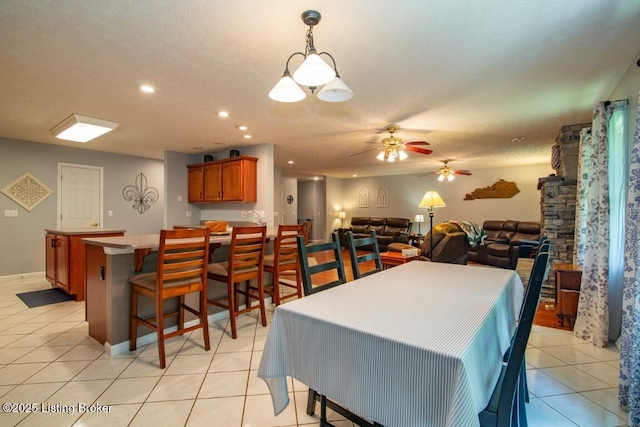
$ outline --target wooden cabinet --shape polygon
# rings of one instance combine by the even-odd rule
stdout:
[[[581,267],[569,264],[555,264],[556,276],[556,315],[559,321],[559,325],[563,327],[565,318],[573,327],[577,313],[580,292],[581,274]]]
[[[101,237],[120,236],[124,235],[124,231],[119,230],[113,231],[80,232],[53,230],[47,230],[45,239],[46,269],[46,279],[52,284],[72,296],[79,301],[85,300],[85,245],[81,239],[87,237]]]
[[[257,158],[240,156],[233,158],[197,164],[188,166],[189,174],[189,203],[211,203],[228,201],[245,202],[257,202]]]

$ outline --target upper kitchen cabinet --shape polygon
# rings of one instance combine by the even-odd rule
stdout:
[[[232,158],[203,163],[188,165],[189,203],[211,203],[227,201],[246,202],[257,202],[257,158],[242,156]]]

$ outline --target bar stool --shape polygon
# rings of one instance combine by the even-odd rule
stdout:
[[[298,254],[297,242],[296,237],[299,235],[304,236],[304,224],[297,225],[279,225],[278,232],[275,242],[273,254],[265,255],[264,262],[264,272],[273,274],[273,286],[269,288],[265,289],[265,293],[271,295],[272,299],[276,306],[280,305],[283,300],[295,297],[302,298],[303,294],[302,285],[302,280]],[[280,274],[285,272],[294,272],[296,281],[295,285],[280,280]],[[280,295],[280,285],[294,289],[298,292],[284,295]]]
[[[164,369],[166,364],[164,340],[197,329],[203,328],[204,346],[205,350],[210,350],[206,295],[207,283],[206,279],[209,247],[209,229],[192,229],[160,230],[157,272],[140,274],[130,278],[130,351],[137,349],[137,327],[141,324],[155,330],[158,336],[158,345],[160,368]],[[138,294],[155,300],[155,313],[153,317],[143,318],[138,316]],[[185,294],[199,291],[199,311],[185,305]],[[179,297],[178,311],[164,313],[163,305],[164,299]],[[199,324],[186,328],[184,327],[184,309],[199,317]],[[178,316],[178,330],[170,333],[165,333],[165,318]]]
[[[219,299],[207,299],[209,304],[221,307],[229,311],[232,335],[233,339],[237,338],[236,321],[236,316],[259,308],[262,326],[266,326],[266,316],[264,300],[264,257],[266,237],[266,225],[257,227],[233,227],[229,257],[229,261],[209,264],[207,268],[207,278],[219,282],[227,283],[227,295]],[[253,280],[257,279],[257,287],[253,287],[248,284],[246,290],[239,289],[240,282]],[[239,309],[238,294],[246,296],[246,305],[244,309]],[[252,300],[258,300],[258,305],[252,306]]]

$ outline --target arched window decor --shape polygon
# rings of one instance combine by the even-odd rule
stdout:
[[[368,190],[364,187],[359,190],[358,197],[358,206],[361,208],[368,208],[369,206],[369,195]]]
[[[377,195],[376,202],[377,207],[388,207],[388,190],[383,186],[384,187],[380,187],[377,191]]]

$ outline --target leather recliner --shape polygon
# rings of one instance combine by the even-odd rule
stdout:
[[[467,258],[471,247],[467,235],[458,225],[451,223],[441,223],[434,226],[432,231],[427,234],[421,245],[421,259],[436,262],[456,264],[467,264]],[[413,248],[413,246],[399,243],[394,243],[388,246],[390,251],[401,251],[406,248]],[[431,233],[433,233],[433,251],[431,254]]]
[[[505,221],[493,220],[488,220],[483,223],[483,228],[487,236],[482,244],[478,245],[472,249],[469,254],[469,260],[480,263],[507,269],[516,269],[518,257],[527,256],[533,245],[540,239],[540,224],[536,222],[509,220]]]

